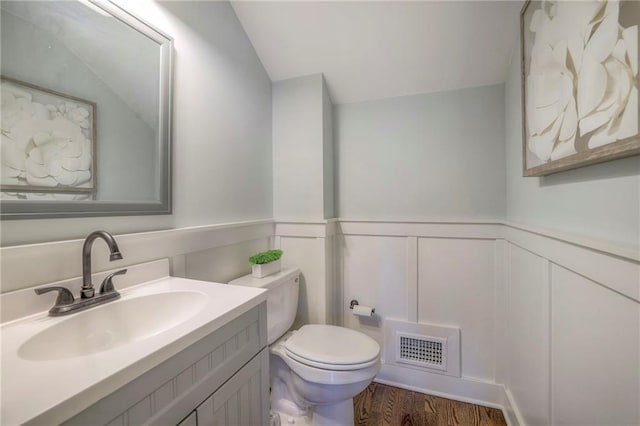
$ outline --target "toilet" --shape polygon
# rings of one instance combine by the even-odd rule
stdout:
[[[262,278],[255,278],[249,275],[233,280],[228,284],[267,288],[267,337],[270,350],[270,373],[272,418],[284,425],[350,426],[354,424],[353,397],[365,389],[380,370],[380,348],[377,342],[363,333],[343,327],[315,324],[302,326],[299,330],[289,331],[295,319],[298,302],[300,270],[296,269],[284,269],[278,273]]]

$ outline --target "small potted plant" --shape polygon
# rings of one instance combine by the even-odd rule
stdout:
[[[262,278],[280,271],[281,269],[281,257],[284,251],[277,249],[269,250],[262,252],[250,257],[249,261],[252,265],[252,276],[258,278]]]

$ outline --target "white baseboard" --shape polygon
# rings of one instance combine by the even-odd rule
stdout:
[[[380,372],[374,380],[379,383],[428,394],[458,401],[502,409],[503,405],[503,386],[489,382],[466,377],[453,377],[445,375],[419,371],[389,364],[383,364]]]
[[[429,373],[423,373],[396,366],[384,365],[374,382],[403,389],[427,394],[462,402],[500,409],[508,426],[526,426],[511,394],[503,385],[463,377],[459,378]],[[421,385],[415,385],[416,381],[421,382]]]
[[[508,425],[511,426],[527,426],[519,410],[511,392],[507,388],[503,386],[503,414]]]

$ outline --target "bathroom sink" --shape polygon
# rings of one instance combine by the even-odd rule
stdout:
[[[18,356],[26,360],[35,361],[46,361],[83,356],[111,349],[135,341],[153,336],[184,322],[196,314],[205,306],[207,295],[194,291],[174,291],[155,294],[148,294],[133,298],[115,301],[71,316],[47,328],[31,337],[18,348]]]
[[[0,325],[0,380],[3,390],[11,389],[0,394],[0,424],[60,424],[113,392],[204,338],[265,300],[265,290],[165,276],[118,290],[122,298],[86,310],[64,316],[49,316],[47,311],[42,311],[7,322]]]

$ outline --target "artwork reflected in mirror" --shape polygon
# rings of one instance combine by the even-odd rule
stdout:
[[[2,155],[0,164],[1,168],[1,194],[3,199],[26,199],[75,200],[92,199],[95,188],[95,164],[94,147],[96,143],[96,104],[89,101],[58,93],[23,82],[2,77],[0,88],[1,98],[0,144]]]
[[[135,214],[166,214],[171,212],[170,181],[171,76],[172,39],[110,0],[75,0],[19,1],[3,0],[0,4],[0,75],[2,151],[0,189],[0,212],[2,219]]]
[[[528,176],[539,176],[640,153],[638,90],[640,2],[607,0],[597,1],[548,1],[529,0],[524,6],[521,15],[523,114],[523,175]]]

